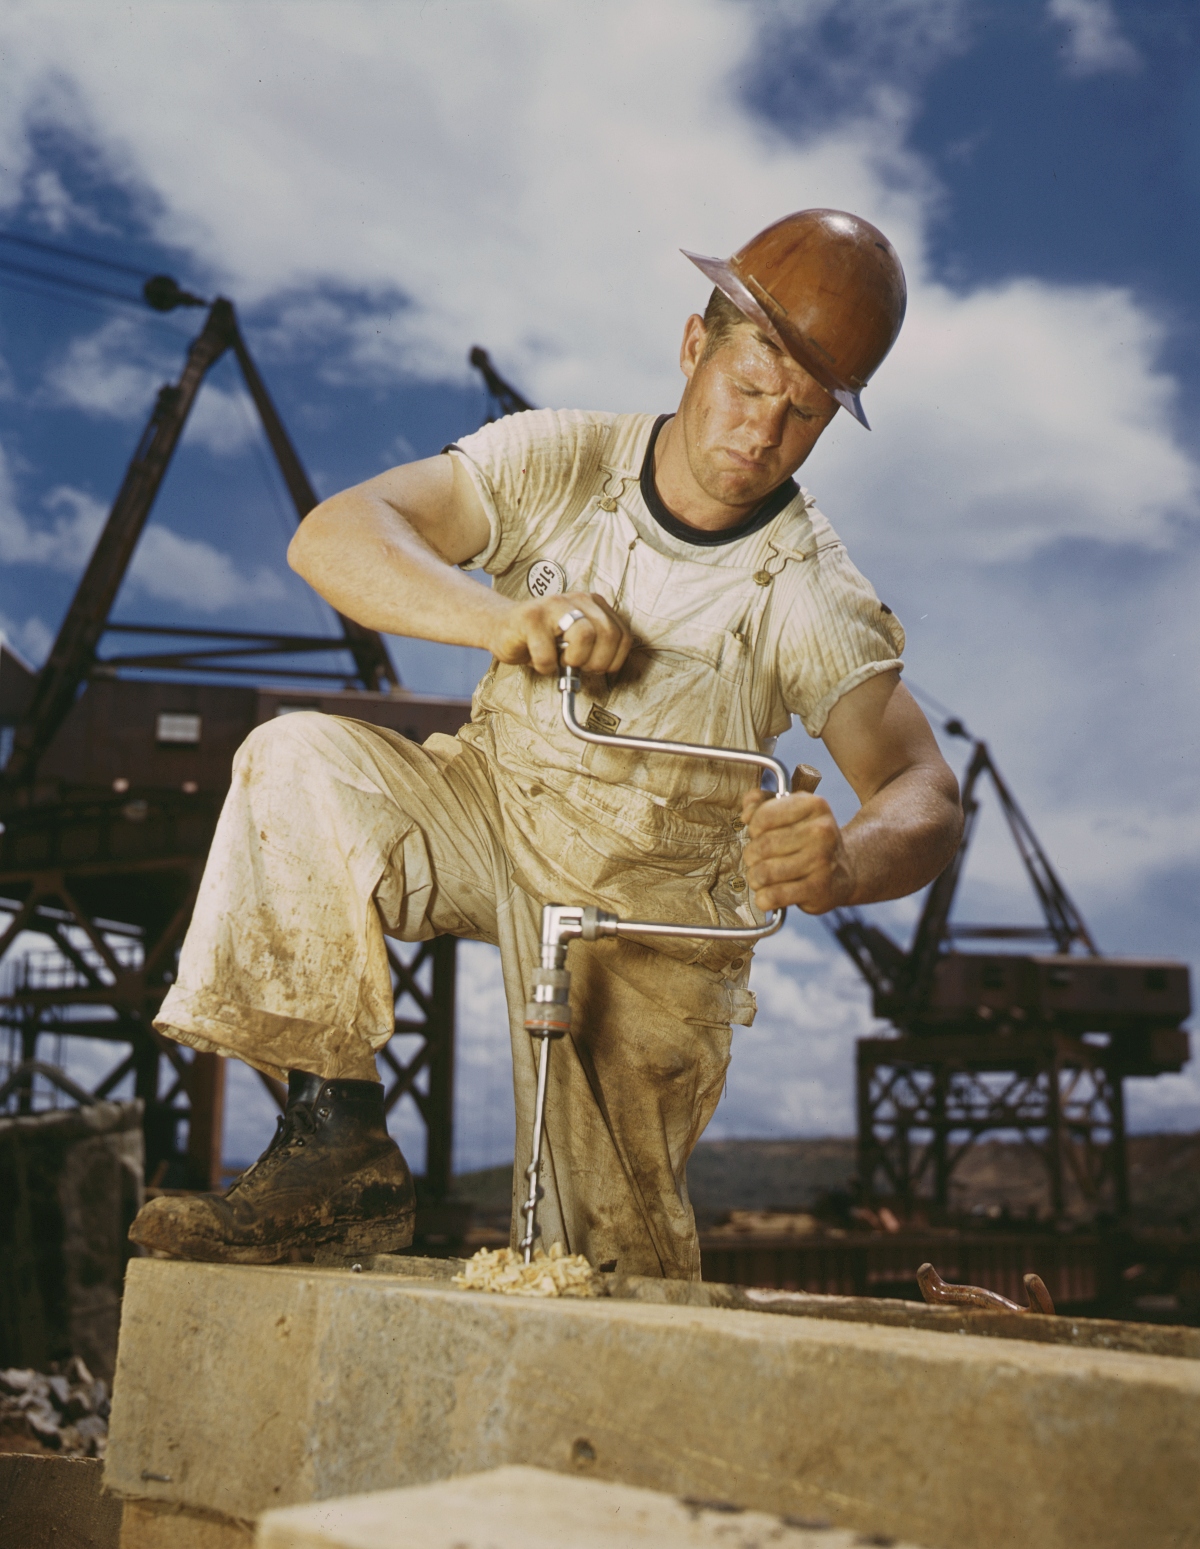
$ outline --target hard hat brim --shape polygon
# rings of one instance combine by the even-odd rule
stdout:
[[[751,321],[767,333],[790,358],[796,358],[793,352],[774,325],[762,306],[733,269],[729,261],[694,253],[681,249],[682,253]],[[847,389],[821,384],[840,406],[844,408],[866,429],[871,430],[859,394]],[[796,362],[807,369],[803,361]]]
[[[829,390],[836,401],[843,407],[867,430],[871,428],[862,405],[860,395],[844,389],[836,388]]]

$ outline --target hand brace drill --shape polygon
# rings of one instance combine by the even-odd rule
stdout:
[[[526,1228],[520,1244],[526,1263],[531,1261],[536,1235],[536,1207],[543,1194],[540,1177],[550,1045],[570,1031],[570,975],[566,967],[567,946],[572,939],[594,941],[606,936],[687,937],[720,940],[756,941],[780,931],[787,913],[784,908],[767,915],[763,925],[752,927],[728,927],[623,920],[596,907],[547,904],[542,910],[540,967],[534,972],[532,992],[526,1007],[525,1029],[540,1042],[530,1164],[526,1170],[528,1193],[522,1208]],[[772,775],[777,796],[788,790],[814,792],[821,777],[818,771],[801,763],[789,784],[786,768],[776,758],[756,752],[601,733],[589,729],[577,720],[575,701],[581,685],[577,668],[561,667],[558,679],[564,724],[575,736],[587,742],[633,750],[751,765]]]

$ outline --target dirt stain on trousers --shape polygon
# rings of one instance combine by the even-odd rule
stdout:
[[[299,1068],[327,1077],[377,1080],[374,1056],[395,1030],[392,987],[384,936],[415,942],[446,932],[495,944],[500,948],[510,1021],[517,1123],[514,1196],[522,1193],[535,1091],[536,1047],[523,1028],[524,1005],[538,950],[541,903],[592,899],[542,899],[520,885],[503,838],[509,824],[488,757],[472,740],[434,735],[422,748],[387,730],[353,720],[300,711],[257,729],[240,750],[174,983],[155,1024],[161,1033],[202,1050],[232,1055],[277,1078]],[[752,1016],[742,963],[689,963],[629,940],[571,944],[573,1034],[553,1050],[547,1123],[546,1197],[538,1212],[542,1239],[631,1273],[699,1278],[699,1250],[686,1181],[686,1162],[719,1101],[729,1059],[731,1022]]]

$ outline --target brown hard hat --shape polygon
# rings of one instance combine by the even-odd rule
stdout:
[[[727,261],[683,252],[750,319],[771,336],[801,366],[868,429],[859,395],[896,340],[906,307],[906,284],[899,258],[887,238],[869,222],[848,212],[811,208],[788,215],[764,229]]]

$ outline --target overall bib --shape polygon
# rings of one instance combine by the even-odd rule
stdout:
[[[592,904],[626,917],[725,925],[762,923],[741,872],[740,802],[755,776],[727,765],[585,744],[565,730],[555,679],[494,662],[476,694],[476,720],[460,736],[485,751],[498,792],[503,846],[521,892],[540,901]],[[543,1234],[553,1241],[556,1208],[570,1246],[578,1183],[612,1147],[619,1156],[629,1195],[659,1266],[643,1257],[648,1272],[698,1275],[698,1251],[686,1188],[686,1160],[719,1101],[728,1062],[730,1023],[750,1023],[755,1009],[747,984],[751,951],[747,943],[664,938],[645,946],[627,939],[572,944],[573,1049],[589,1083],[591,1102],[580,1106],[573,1061],[552,1059]],[[579,717],[605,731],[711,745],[763,749],[790,723],[786,710],[773,704],[765,736],[753,725],[751,672],[769,612],[775,577],[794,554],[784,550],[759,569],[669,557],[647,543],[625,506],[640,497],[638,470],[602,463],[595,484],[531,566],[494,579],[497,590],[521,598],[531,574],[558,573],[562,592],[599,592],[628,623],[637,642],[618,677],[584,677]],[[528,976],[510,989],[518,1098],[517,1179],[528,1160],[528,1133],[521,1120],[531,1110],[536,1051],[519,1023]],[[610,997],[614,983],[637,987],[638,1001],[621,1008]],[[626,1243],[633,1226],[622,1188],[618,1189]],[[604,1071],[627,1061],[617,1081],[604,1082]],[[608,1000],[591,987],[602,969]]]
[[[753,772],[715,763],[592,745],[573,737],[563,724],[555,679],[494,662],[476,692],[476,720],[459,735],[485,749],[501,796],[505,844],[519,884],[537,898],[595,904],[624,916],[729,925],[759,923],[740,872],[742,794],[755,783]],[[791,721],[782,705],[771,705],[766,727],[754,725],[751,675],[777,575],[787,561],[788,549],[763,569],[706,563],[664,554],[645,541],[624,505],[640,497],[637,472],[603,465],[595,487],[573,521],[543,546],[539,565],[550,561],[563,576],[562,591],[597,592],[627,621],[636,642],[618,678],[584,676],[578,702],[580,718],[600,731],[763,751]],[[665,938],[655,951],[719,970],[749,955],[745,943],[713,943]],[[496,589],[519,598],[526,587],[523,571],[495,578]]]

